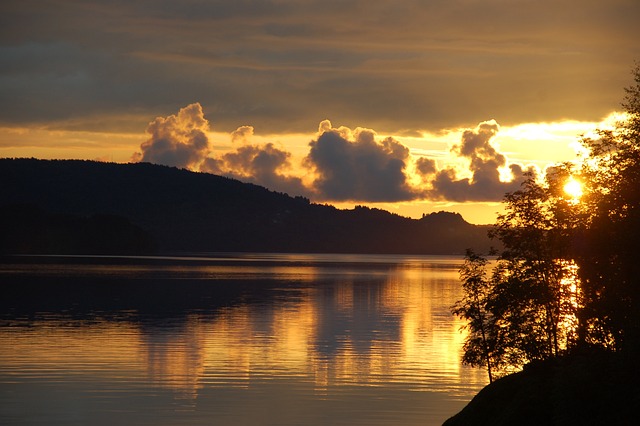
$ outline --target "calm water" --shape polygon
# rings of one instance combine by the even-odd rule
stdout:
[[[449,313],[449,307],[462,295],[457,273],[461,258],[431,256],[288,255],[258,254],[152,258],[69,257],[11,258],[0,264],[0,283],[3,295],[0,307],[0,424],[103,425],[438,425],[461,409],[486,383],[484,372],[460,365],[463,336],[459,330],[461,323]]]

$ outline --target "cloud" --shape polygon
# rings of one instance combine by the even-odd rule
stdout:
[[[425,178],[435,173],[437,169],[435,160],[425,157],[421,157],[416,160],[416,169],[419,174],[424,178]]]
[[[272,143],[268,143],[260,145],[248,145],[249,138],[253,133],[253,126],[241,126],[231,134],[232,141],[246,144],[233,151],[226,153],[218,158],[206,158],[201,167],[201,171],[218,174],[244,181],[261,185],[273,190],[289,193],[291,195],[309,195],[309,190],[303,185],[302,180],[298,177],[286,175],[291,169],[291,153],[278,148]]]
[[[77,7],[77,0],[40,1],[35,14],[33,1],[3,0],[0,18],[0,123],[7,126],[38,124],[68,128],[67,120],[73,119],[79,130],[106,130],[114,117],[122,117],[129,132],[138,126],[138,118],[168,106],[176,108],[195,98],[216,109],[216,128],[229,132],[237,127],[239,118],[269,133],[306,131],[329,112],[352,127],[363,122],[384,133],[460,127],[490,113],[508,124],[569,118],[595,121],[618,107],[622,88],[629,83],[629,70],[638,53],[640,2],[627,0],[591,1],[435,1],[405,0],[401,2],[334,0],[150,1],[94,0]]]
[[[440,171],[436,174],[432,182],[433,189],[430,194],[432,198],[461,202],[466,201],[501,201],[506,193],[519,189],[525,171],[521,165],[511,163],[509,166],[511,181],[505,182],[500,179],[500,168],[504,168],[507,164],[507,159],[490,142],[499,131],[499,124],[493,120],[480,123],[474,130],[467,130],[463,132],[461,143],[453,147],[452,152],[461,157],[469,160],[469,169],[472,174],[471,178],[458,179],[456,171],[450,167]]]
[[[254,128],[251,126],[241,126],[231,133],[231,137],[232,143],[248,143],[251,137],[254,133]]]
[[[451,152],[456,158],[465,160],[471,177],[459,177],[460,172],[451,166],[439,170],[434,159],[426,157],[414,158],[407,147],[392,137],[380,138],[374,130],[359,127],[353,130],[345,126],[334,128],[329,120],[320,121],[316,138],[309,143],[309,151],[300,165],[292,165],[292,153],[272,143],[251,144],[254,128],[245,124],[228,134],[237,148],[215,157],[211,156],[211,145],[208,139],[209,123],[204,117],[201,104],[195,103],[182,108],[177,115],[157,118],[146,127],[151,137],[141,145],[141,152],[134,154],[135,160],[180,167],[221,175],[264,186],[272,190],[306,196],[316,201],[394,202],[421,199],[457,201],[501,201],[505,193],[519,188],[525,170],[521,165],[508,163],[506,156],[500,153],[492,141],[499,131],[499,125],[493,120],[480,123],[475,129],[463,131],[460,142],[452,147]],[[509,170],[511,179],[507,182],[501,179],[505,169]],[[313,178],[307,186],[302,177],[308,173]],[[413,170],[420,176],[419,183],[409,175]]]
[[[409,149],[391,137],[378,141],[375,132],[369,129],[357,128],[353,131],[345,127],[332,128],[330,121],[326,120],[320,123],[318,138],[310,143],[310,151],[304,162],[316,172],[317,176],[313,183],[313,188],[319,199],[339,201],[356,200],[382,202],[414,199],[416,195],[408,185],[405,171],[409,158]]]
[[[207,134],[209,130],[209,122],[205,119],[201,105],[196,102],[181,109],[177,115],[171,115],[165,118],[158,117],[148,125],[146,131],[151,135],[149,139],[141,144],[141,152],[135,153],[133,159],[137,161],[148,162],[183,168],[197,169],[210,153],[210,146]]]

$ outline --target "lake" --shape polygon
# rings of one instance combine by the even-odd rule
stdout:
[[[462,322],[450,314],[449,307],[462,296],[458,275],[462,257],[426,256],[279,254],[199,254],[179,257],[5,257],[0,264],[0,283],[3,295],[0,307],[0,425],[17,425],[438,425],[461,409],[487,383],[485,371],[460,365],[464,333],[459,330]]]

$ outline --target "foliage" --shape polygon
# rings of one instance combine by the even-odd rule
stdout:
[[[13,205],[0,205],[0,254],[148,254],[155,251],[155,243],[149,234],[123,217],[111,215],[102,215],[80,216],[47,212],[35,206],[26,204],[17,204]]]
[[[480,365],[477,353],[485,354],[483,366],[492,363],[503,370],[511,366],[518,367],[528,362],[557,356],[575,341],[577,298],[573,273],[575,269],[569,256],[570,238],[577,223],[569,201],[563,194],[559,183],[569,172],[568,165],[562,165],[552,172],[544,183],[539,183],[533,174],[528,175],[521,189],[505,196],[506,214],[500,215],[490,234],[492,238],[499,240],[503,247],[488,282],[480,279],[485,276],[486,260],[474,254],[468,255],[460,272],[465,296],[453,309],[453,313],[468,320],[469,336],[465,344],[463,361],[475,365]],[[480,300],[483,310],[473,309],[468,300]],[[487,339],[478,339],[480,318],[484,334]]]
[[[582,312],[582,334],[585,342],[602,345],[615,349],[621,349],[627,346],[638,346],[640,339],[640,263],[637,255],[640,234],[640,65],[633,70],[635,85],[626,89],[627,95],[623,104],[626,115],[613,129],[600,130],[595,138],[583,138],[582,142],[589,151],[589,156],[581,171],[588,191],[583,201],[588,214],[582,244],[575,253],[585,298],[585,308]]]
[[[570,252],[572,232],[577,229],[577,212],[563,193],[560,184],[570,172],[569,165],[562,165],[547,173],[545,183],[538,183],[533,175],[529,175],[520,190],[507,194],[505,199],[507,213],[500,216],[491,235],[503,243],[505,250],[501,253],[493,278],[495,289],[495,310],[504,328],[511,330],[509,345],[520,354],[519,361],[528,361],[556,356],[570,346],[574,338],[577,299],[575,284],[572,275],[574,270]]]
[[[262,187],[206,173],[197,173],[148,163],[120,164],[69,160],[0,159],[0,207],[19,204],[31,204],[45,211],[84,217],[104,214],[125,218],[148,233],[157,243],[158,252],[219,252],[230,251],[277,252],[315,252],[424,254],[462,254],[467,246],[480,251],[488,249],[491,243],[486,234],[486,227],[465,222],[460,216],[449,213],[433,213],[419,220],[399,216],[383,210],[362,207],[351,210],[340,210],[332,206],[310,203],[308,199],[270,191]]]
[[[553,358],[580,346],[595,346],[612,350],[632,349],[632,354],[640,348],[640,263],[637,256],[640,236],[640,69],[639,65],[634,71],[635,85],[626,89],[627,96],[623,105],[627,115],[611,129],[600,130],[595,138],[583,137],[582,142],[589,153],[580,166],[566,163],[547,169],[544,181],[529,173],[520,190],[505,195],[506,214],[499,216],[490,236],[501,243],[504,249],[499,255],[490,280],[485,280],[487,261],[476,255],[468,255],[460,272],[465,296],[453,307],[453,313],[467,319],[470,332],[464,347],[464,361],[473,365],[486,365],[491,370],[498,366],[519,366],[532,361]],[[572,176],[582,181],[584,196],[578,201],[563,192],[563,187]]]
[[[465,296],[452,307],[452,313],[468,321],[466,327],[469,331],[464,347],[463,363],[474,366],[486,366],[489,382],[493,381],[495,367],[501,365],[499,331],[490,311],[490,283],[486,276],[487,259],[475,253],[471,250],[467,250],[464,264],[459,270]]]

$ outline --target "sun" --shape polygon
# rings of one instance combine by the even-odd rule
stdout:
[[[568,195],[574,200],[578,200],[583,194],[582,187],[581,183],[571,177],[563,187],[564,192]]]

